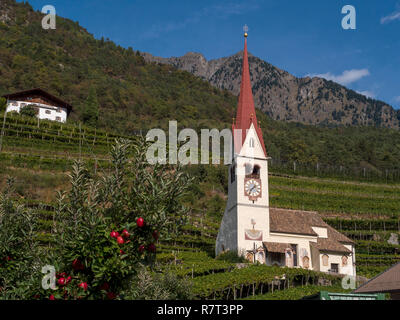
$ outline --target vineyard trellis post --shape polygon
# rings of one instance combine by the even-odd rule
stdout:
[[[4,114],[2,128],[0,136],[0,154],[2,150],[3,140],[4,133],[6,120],[7,110],[8,100],[7,98],[6,108],[4,112]]]
[[[81,126],[81,122],[79,122],[79,159],[81,160],[82,145]]]

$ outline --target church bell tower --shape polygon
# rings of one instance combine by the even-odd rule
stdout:
[[[233,142],[233,156],[232,163],[229,168],[228,195],[227,204],[216,242],[216,255],[224,251],[235,251],[242,256],[254,255],[257,248],[262,247],[262,242],[269,238],[269,203],[268,180],[268,159],[261,129],[257,121],[251,85],[247,49],[247,30],[245,30],[241,85],[236,118],[232,124]]]

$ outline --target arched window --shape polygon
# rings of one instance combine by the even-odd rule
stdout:
[[[322,256],[322,265],[325,266],[329,266],[329,256],[325,254]]]
[[[260,166],[256,165],[255,165],[253,169],[252,176],[253,174],[253,178],[259,178],[260,176]]]
[[[250,148],[254,148],[254,143],[255,145],[254,138],[250,138],[249,143]]]
[[[254,165],[254,166],[248,163],[246,163],[245,166],[245,170],[246,178],[252,178],[259,179],[260,177],[260,166],[258,165]]]

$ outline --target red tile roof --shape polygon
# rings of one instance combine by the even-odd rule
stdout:
[[[342,244],[353,244],[354,242],[324,222],[321,217],[317,212],[309,211],[294,210],[275,208],[270,208],[270,232],[275,233],[299,234],[317,237],[318,235],[311,227],[319,227],[326,228],[328,238],[317,238],[317,242],[313,244],[318,250],[323,251],[346,253],[351,253],[351,251]]]
[[[253,124],[264,152],[264,155],[267,156],[267,154],[264,142],[261,128],[258,126],[252,91],[249,68],[247,46],[247,38],[246,36],[245,41],[243,56],[242,74],[240,92],[238,105],[236,119],[236,123],[232,125],[232,129],[235,139],[235,130],[242,130],[241,139],[234,140],[235,151],[240,152],[241,147],[243,144],[247,135],[247,131],[251,126]]]
[[[266,248],[268,252],[283,253],[285,253],[286,249],[291,248],[290,244],[285,243],[269,242],[263,242],[263,244]]]
[[[399,262],[370,280],[355,290],[354,293],[364,293],[393,292],[400,292],[400,262]]]

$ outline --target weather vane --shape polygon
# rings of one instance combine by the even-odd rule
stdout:
[[[246,36],[247,38],[248,34],[249,28],[246,23],[243,28],[245,38]]]

